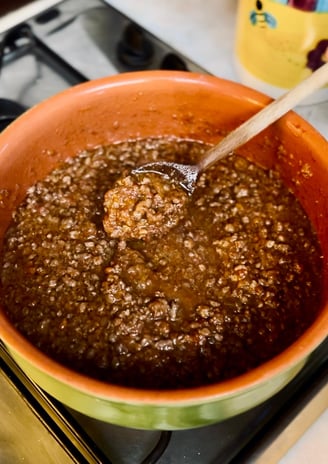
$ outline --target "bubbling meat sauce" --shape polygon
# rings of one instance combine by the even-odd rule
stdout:
[[[274,357],[297,339],[315,319],[320,307],[322,261],[320,248],[309,220],[296,199],[285,187],[275,172],[265,170],[236,155],[221,161],[201,175],[185,215],[168,231],[158,236],[141,236],[128,240],[109,237],[103,227],[105,193],[137,165],[159,160],[193,163],[200,158],[209,147],[201,143],[174,139],[149,139],[121,143],[86,151],[67,161],[29,189],[25,200],[14,213],[12,224],[6,234],[1,270],[3,303],[8,316],[19,331],[44,353],[75,370],[112,383],[141,388],[172,389],[204,385],[237,376]]]

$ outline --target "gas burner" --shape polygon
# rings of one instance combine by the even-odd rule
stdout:
[[[169,53],[164,57],[162,62],[161,65],[161,69],[166,70],[171,70],[188,71],[187,65],[186,64],[184,60],[176,54],[174,53]]]
[[[131,22],[125,29],[123,35],[122,40],[119,41],[117,48],[117,56],[122,63],[132,69],[143,69],[151,64],[154,53],[154,48],[150,40],[146,38],[141,27]]]
[[[0,43],[0,56],[1,64],[0,68],[2,68],[3,61],[5,53],[10,53],[27,44],[28,43],[33,42],[34,39],[31,28],[28,24],[22,24],[10,30],[4,34]]]

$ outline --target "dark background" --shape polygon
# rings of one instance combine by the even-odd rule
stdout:
[[[2,16],[19,8],[26,5],[33,3],[33,1],[31,0],[1,0],[0,3],[0,16]]]

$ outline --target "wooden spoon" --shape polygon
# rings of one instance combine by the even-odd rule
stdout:
[[[296,86],[261,110],[234,130],[226,137],[216,145],[207,151],[206,155],[195,165],[189,165],[171,162],[160,161],[145,164],[132,171],[137,174],[150,172],[160,174],[179,183],[189,194],[193,193],[199,174],[221,159],[232,154],[234,150],[244,144],[282,116],[315,91],[328,82],[328,63],[315,71],[307,78]]]

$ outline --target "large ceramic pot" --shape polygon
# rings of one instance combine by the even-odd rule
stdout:
[[[327,300],[328,278],[328,143],[309,124],[291,112],[242,148],[239,152],[263,166],[278,170],[286,183],[295,193],[302,203],[313,223],[319,238],[324,256],[324,289],[322,310],[313,324],[294,344],[270,361],[245,374],[227,381],[203,387],[173,391],[146,391],[106,384],[72,371],[45,356],[14,329],[1,309],[0,313],[0,336],[19,365],[38,385],[65,404],[81,412],[99,419],[124,426],[151,429],[178,429],[195,427],[219,421],[247,410],[271,396],[289,382],[300,370],[313,350],[324,340],[328,332],[328,307]],[[172,135],[214,143],[269,102],[268,97],[238,84],[208,76],[188,73],[154,71],[125,74],[98,80],[77,86],[57,95],[29,110],[0,135],[0,238],[5,233],[13,210],[23,198],[28,187],[44,176],[62,160],[85,148],[136,137]]]

